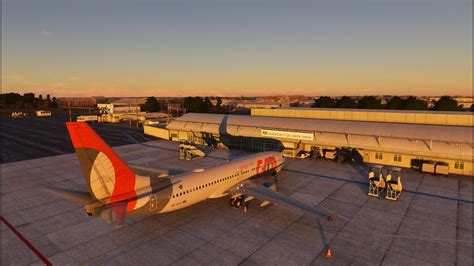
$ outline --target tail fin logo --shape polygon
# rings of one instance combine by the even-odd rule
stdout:
[[[130,199],[132,193],[136,198],[135,185],[135,174],[127,165],[89,126],[86,122],[71,122],[66,123],[72,142],[77,154],[83,173],[91,193],[97,199],[109,203],[119,202],[125,200],[129,201],[127,210],[131,210],[135,207],[136,201]]]
[[[89,179],[89,183],[91,191],[97,199],[110,199],[112,195],[115,185],[115,171],[112,163],[107,157],[104,153],[100,152],[95,159],[92,166]]]

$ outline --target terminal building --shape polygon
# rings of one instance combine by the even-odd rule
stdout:
[[[259,151],[280,150],[286,157],[295,157],[302,152],[319,151],[322,155],[343,150],[349,151],[365,163],[411,168],[417,168],[426,172],[447,174],[449,173],[472,176],[473,152],[473,114],[468,112],[391,111],[377,110],[301,108],[279,108],[275,109],[252,109],[252,116],[191,113],[182,116],[173,121],[165,127],[152,125],[144,127],[145,133],[158,137],[175,141],[184,141],[205,145],[222,145],[231,148]]]
[[[141,111],[140,105],[145,102],[145,98],[139,98],[135,99],[123,99],[110,103],[97,104],[97,107],[99,111],[100,116],[96,118],[100,122],[116,123],[122,121],[137,121],[141,122],[150,121],[158,121],[165,122],[168,118],[169,115],[165,113],[153,112],[145,112]]]

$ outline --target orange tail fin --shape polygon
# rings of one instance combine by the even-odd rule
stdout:
[[[107,204],[129,200],[136,196],[135,187],[135,174],[128,166],[104,141],[86,122],[69,122],[66,123],[72,142],[77,154],[81,167],[92,197]],[[131,200],[127,206],[127,210],[132,210],[136,201]]]

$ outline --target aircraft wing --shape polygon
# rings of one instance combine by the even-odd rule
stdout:
[[[169,170],[155,168],[153,167],[137,165],[133,164],[129,164],[129,167],[138,172],[156,174],[162,177],[166,176],[183,174],[184,173],[188,172],[181,169],[167,169]]]
[[[129,167],[135,170],[141,170],[141,171],[153,173],[161,175],[168,175],[168,171],[155,168],[130,164],[129,163]]]
[[[283,194],[277,192],[263,187],[250,187],[243,190],[243,194],[250,196],[282,206],[293,207],[299,208],[309,214],[327,218],[327,219],[331,219],[330,213],[321,209],[311,206],[305,203],[287,196]]]

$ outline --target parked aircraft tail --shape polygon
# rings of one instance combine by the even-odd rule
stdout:
[[[89,215],[94,215],[99,214],[98,210],[100,210],[101,217],[108,222],[115,225],[122,224],[125,213],[138,207],[137,202],[136,185],[144,185],[143,182],[115,152],[109,147],[101,137],[97,135],[91,127],[85,122],[68,122],[66,124],[74,147],[91,196],[91,202],[84,206]]]
[[[68,122],[67,126],[72,142],[77,154],[79,162],[91,194],[94,200],[101,201],[105,203],[113,203],[126,200],[130,200],[130,192],[135,192],[135,174],[128,166],[104,141],[104,140],[95,133],[86,122]]]

